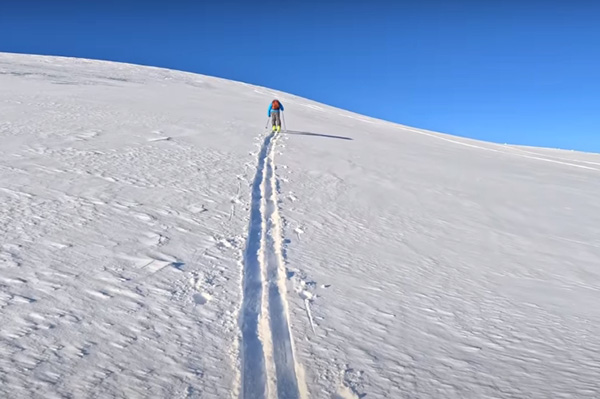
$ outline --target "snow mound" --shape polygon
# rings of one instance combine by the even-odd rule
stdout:
[[[600,352],[600,155],[484,143],[376,120],[266,88],[194,74],[156,68],[88,60],[0,53],[0,234],[0,394],[12,398],[86,397],[221,398],[427,398],[600,397]],[[286,132],[276,135],[264,132],[268,102],[275,96],[284,103]]]

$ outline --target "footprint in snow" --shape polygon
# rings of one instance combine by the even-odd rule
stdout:
[[[359,399],[365,397],[367,393],[358,393],[364,389],[363,381],[364,377],[364,371],[360,370],[356,370],[352,368],[348,368],[344,370],[343,379],[343,384],[342,388],[346,388],[345,393],[349,393],[355,396],[349,396],[346,398],[353,399],[357,398]],[[342,398],[347,399],[343,396]]]
[[[312,301],[313,297],[313,295],[311,292],[304,290],[302,290],[299,294],[300,297],[304,300]]]
[[[317,288],[317,284],[315,281],[309,280],[305,273],[303,271],[299,270],[286,269],[286,275],[287,279],[292,281],[296,292],[303,300],[307,300],[311,302],[318,297],[314,292]]]
[[[193,295],[193,299],[196,305],[204,305],[214,298],[210,294],[206,293],[198,293]]]

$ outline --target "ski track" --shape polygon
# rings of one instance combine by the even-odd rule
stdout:
[[[257,170],[252,187],[252,202],[244,265],[244,279],[241,326],[242,332],[242,399],[264,399],[268,398],[289,399],[299,399],[300,397],[293,346],[288,318],[281,236],[282,238],[281,222],[277,202],[277,188],[275,175],[274,150],[277,137],[272,133],[265,138],[259,154]],[[274,369],[276,395],[270,391],[269,371]]]

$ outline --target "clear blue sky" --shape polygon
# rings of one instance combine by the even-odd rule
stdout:
[[[120,61],[185,70],[267,86],[361,113],[413,126],[491,141],[565,148],[600,152],[600,1],[596,0],[433,0],[391,1],[373,0],[233,1],[229,0],[197,1],[176,0],[116,1],[17,0],[0,3],[0,51],[70,56]]]

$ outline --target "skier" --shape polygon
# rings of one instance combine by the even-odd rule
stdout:
[[[279,100],[275,99],[271,103],[268,110],[268,116],[272,118],[272,132],[278,131],[277,132],[281,131],[281,119],[280,112],[284,111],[283,104]]]

